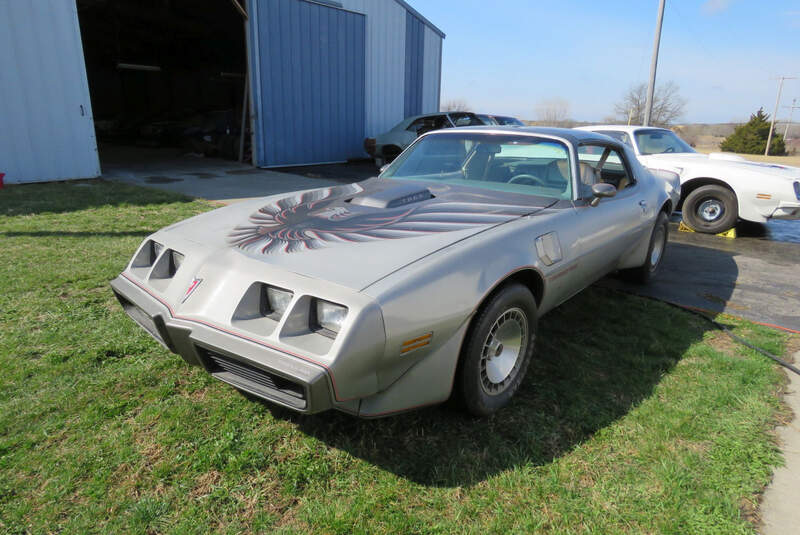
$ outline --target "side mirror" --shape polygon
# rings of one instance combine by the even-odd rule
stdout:
[[[617,193],[616,187],[611,184],[605,183],[597,183],[592,186],[592,193],[593,197],[589,204],[594,207],[598,205],[601,198],[609,198],[614,197]]]

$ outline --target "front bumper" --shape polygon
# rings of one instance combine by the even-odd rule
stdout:
[[[126,313],[155,339],[171,351],[177,353],[190,364],[202,366],[216,378],[253,395],[302,413],[316,413],[332,408],[334,404],[331,391],[331,379],[325,368],[300,359],[218,326],[189,318],[175,317],[171,309],[125,278],[121,276],[111,281],[111,287]],[[336,408],[350,412],[347,406],[340,406]]]
[[[781,201],[769,217],[773,219],[785,219],[789,220],[796,219],[800,219],[800,202],[785,201]]]

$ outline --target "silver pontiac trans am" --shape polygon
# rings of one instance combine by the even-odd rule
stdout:
[[[377,177],[359,183],[286,194],[238,203],[174,224],[149,236],[111,286],[127,314],[165,347],[243,392],[303,413],[337,409],[361,417],[380,417],[444,401],[455,395],[470,414],[488,415],[508,404],[523,379],[533,354],[539,317],[611,271],[644,283],[656,274],[667,244],[668,222],[677,194],[672,181],[648,172],[624,144],[603,135],[576,130],[511,127],[470,127],[431,132],[420,137]]]

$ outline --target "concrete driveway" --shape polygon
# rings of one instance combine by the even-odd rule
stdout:
[[[336,172],[328,172],[325,176],[308,172],[301,174],[262,169],[232,161],[187,155],[178,150],[166,149],[148,149],[136,148],[134,153],[125,153],[125,148],[104,149],[102,156],[103,178],[141,186],[158,188],[195,197],[227,203],[250,198],[352,182],[353,178],[337,176]]]
[[[800,270],[800,244],[773,241],[746,237],[731,239],[696,233],[678,232],[676,224],[672,224],[669,244],[662,269],[655,281],[647,286],[629,285],[612,276],[602,280],[602,285],[627,291],[681,305],[693,307],[717,313],[725,313],[762,323],[778,326],[800,333]]]

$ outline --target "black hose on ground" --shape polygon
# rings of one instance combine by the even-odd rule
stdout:
[[[800,369],[788,362],[767,351],[752,344],[746,340],[733,333],[730,328],[725,325],[720,323],[704,314],[684,307],[678,307],[687,310],[706,319],[718,328],[724,331],[733,339],[739,343],[771,359],[782,366],[800,376]]]
[[[643,296],[620,289],[615,289],[621,292],[658,301],[691,313],[708,321],[718,329],[724,332],[735,341],[769,358],[785,368],[800,376],[800,368],[763,349],[756,346],[732,332],[730,328],[710,317],[705,313],[693,308],[648,296]]]

